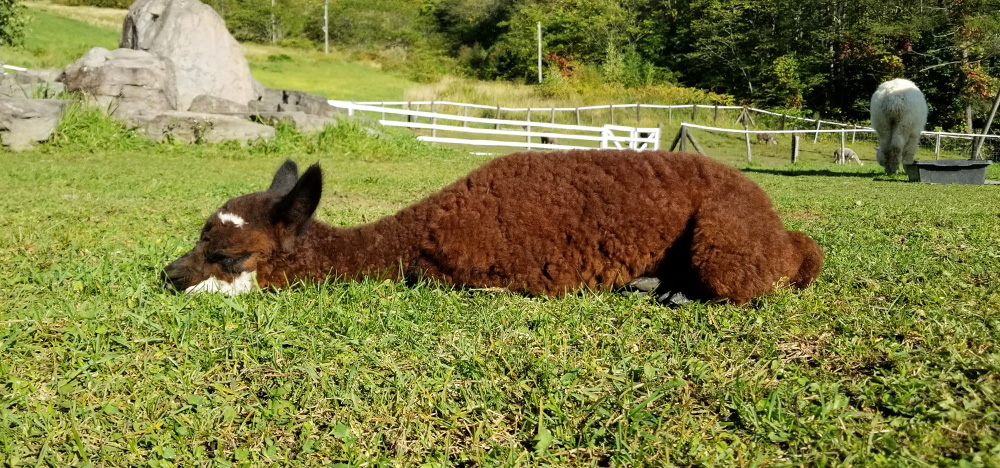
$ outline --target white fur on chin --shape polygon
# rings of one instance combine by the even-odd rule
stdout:
[[[256,278],[256,271],[242,273],[231,282],[222,281],[214,277],[210,277],[198,284],[187,288],[184,292],[187,294],[204,293],[221,293],[234,296],[251,292],[259,288]]]

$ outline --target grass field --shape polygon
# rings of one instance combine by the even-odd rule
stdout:
[[[324,164],[326,192],[317,217],[337,225],[362,223],[393,212],[481,164],[486,158],[420,144],[399,133],[376,139],[352,123],[306,138],[284,130],[277,141],[244,149],[234,146],[183,147],[145,143],[90,113],[75,113],[52,144],[28,154],[0,153],[5,170],[0,173],[0,262],[8,269],[0,284],[0,466],[245,466],[266,464],[372,466],[929,466],[1000,466],[1000,246],[1000,192],[994,187],[917,185],[876,174],[873,167],[830,169],[829,164],[755,165],[743,169],[770,194],[789,227],[809,232],[827,252],[825,270],[815,285],[803,291],[780,291],[750,306],[699,304],[667,309],[641,299],[589,293],[551,299],[382,282],[312,285],[234,298],[172,295],[159,288],[157,270],[191,246],[205,217],[229,197],[264,188],[283,158]],[[704,143],[715,154],[742,150]]]
[[[265,188],[283,158],[324,165],[325,193],[316,217],[338,226],[373,221],[423,197],[490,158],[418,143],[409,134],[390,131],[378,138],[354,122],[308,137],[280,128],[278,140],[242,148],[236,145],[178,146],[147,143],[96,114],[73,109],[52,142],[30,153],[0,152],[0,264],[7,268],[0,280],[0,466],[559,466],[1000,466],[1000,187],[914,185],[878,173],[868,139],[853,145],[867,162],[864,167],[830,165],[836,138],[805,139],[800,164],[788,165],[788,138],[778,146],[753,145],[754,163],[747,166],[743,136],[695,133],[708,154],[740,168],[769,193],[788,226],[812,235],[827,253],[824,273],[805,291],[782,290],[745,307],[708,303],[665,309],[644,299],[588,292],[553,299],[377,281],[305,285],[284,291],[236,297],[178,296],[161,290],[157,272],[192,245],[205,218],[230,197]],[[343,99],[514,99],[504,106],[536,101],[533,88],[455,83],[420,87],[346,58],[247,45],[252,71],[267,85],[314,91]],[[37,7],[26,50],[2,50],[5,63],[35,67],[63,66],[94,45],[115,47],[114,11]],[[664,141],[669,144],[682,116],[643,113],[642,125],[665,124]],[[933,159],[932,142],[925,142],[919,158]],[[944,157],[960,157],[960,146],[946,145]],[[623,112],[615,122],[632,125],[635,117]],[[539,102],[539,106],[577,102],[567,98]],[[702,113],[697,122],[714,124],[714,116]],[[990,167],[989,178],[1000,179],[1000,167]],[[720,126],[731,126],[734,116],[721,116]],[[597,113],[585,124],[607,122]]]

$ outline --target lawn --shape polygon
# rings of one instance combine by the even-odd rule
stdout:
[[[303,285],[286,291],[231,297],[173,295],[160,289],[157,271],[192,245],[205,218],[231,196],[265,188],[283,158],[323,164],[326,190],[317,218],[339,225],[367,222],[396,211],[483,163],[487,158],[422,144],[399,132],[376,138],[354,123],[305,138],[283,129],[277,141],[243,148],[233,145],[186,147],[145,143],[93,114],[74,112],[53,143],[27,154],[1,153],[0,262],[8,268],[0,283],[0,465],[220,466],[264,464],[378,466],[596,466],[647,465],[718,466],[1000,466],[1000,290],[1000,191],[995,187],[917,185],[877,174],[871,165],[833,169],[820,163],[742,165],[744,172],[768,191],[788,226],[811,234],[827,252],[824,273],[805,291],[782,290],[746,307],[703,303],[668,309],[642,299],[587,292],[553,299],[376,281]],[[738,158],[741,146],[702,142],[717,158]]]

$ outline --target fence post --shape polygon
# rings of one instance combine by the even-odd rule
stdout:
[[[406,118],[407,122],[412,122],[412,115],[408,114],[407,113]],[[411,110],[411,105],[409,101],[406,104],[406,109],[407,111]]]
[[[815,136],[814,139],[814,143],[815,145],[818,141],[819,132],[821,125],[822,121],[820,119],[818,114],[816,119],[817,123]]]
[[[555,107],[551,108],[550,119],[550,123],[555,123]]]
[[[786,114],[782,114],[780,131],[781,130],[784,131],[786,127]]]
[[[655,148],[653,149],[658,150],[662,144],[662,139],[663,131],[662,133],[663,126],[662,122],[661,122],[657,124],[658,133],[657,140]]]
[[[791,157],[791,161],[793,164],[797,162],[800,144],[800,138],[798,134],[793,134],[792,142]]]
[[[845,143],[845,139],[846,137],[845,132],[840,132],[840,151],[839,164],[846,164]]]
[[[672,111],[673,107],[668,107],[668,124],[671,123],[672,123]]]
[[[698,107],[698,105],[697,104],[693,104],[692,107],[692,123],[698,123],[696,122],[696,118]]]
[[[530,145],[525,149],[530,149],[531,138],[530,134],[531,130],[530,122],[531,124],[531,110],[533,110],[529,107],[527,111],[526,120],[529,124],[524,127],[529,134],[530,135],[526,135],[526,142]]]
[[[614,113],[614,109],[613,105],[609,105],[610,115],[610,122],[613,126],[615,122],[613,121],[615,120]]]
[[[641,104],[637,103],[636,104],[636,125],[640,127],[641,121]]]
[[[468,117],[468,106],[463,106],[464,112],[464,117]],[[463,120],[463,127],[467,127],[468,126],[468,122],[467,120]]]
[[[936,136],[935,147],[935,152],[936,160],[940,160],[940,151],[941,135],[939,132]]]
[[[431,124],[433,125],[432,132],[432,137],[436,137],[437,128],[436,130],[437,117],[435,116],[436,117],[432,117]],[[435,101],[432,101],[430,107],[431,113],[435,113]]]
[[[857,125],[853,125],[852,140],[852,145],[856,144],[855,143],[857,131],[856,133],[857,128]]]
[[[748,128],[748,123],[744,120],[745,135],[745,139],[747,155],[747,162],[750,163],[752,159],[751,145],[749,133]]]
[[[714,112],[713,125],[717,125],[718,118],[719,114],[719,106],[717,103],[715,106]]]
[[[576,118],[576,125],[580,126],[580,109],[578,106],[575,110]]]
[[[687,127],[682,124],[680,132],[680,139],[679,144],[680,148],[679,148],[681,152],[686,152],[687,148],[687,131],[688,133]]]
[[[498,104],[496,107],[496,119],[499,120],[500,120],[500,116],[501,108]],[[497,130],[499,130],[500,124],[501,123],[497,122],[495,128]]]

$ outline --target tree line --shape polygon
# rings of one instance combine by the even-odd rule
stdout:
[[[330,43],[371,58],[408,64],[408,69],[430,79],[441,73],[459,73],[479,78],[532,82],[537,80],[536,23],[542,22],[545,73],[554,80],[598,79],[624,87],[679,85],[695,87],[734,97],[736,101],[854,121],[866,120],[869,98],[879,82],[901,76],[915,81],[928,97],[931,124],[956,131],[981,127],[1000,82],[1000,0],[329,0]],[[226,20],[231,31],[239,40],[312,47],[323,44],[322,0],[273,0],[234,0],[207,0]],[[128,0],[61,0],[80,3],[123,2]]]

